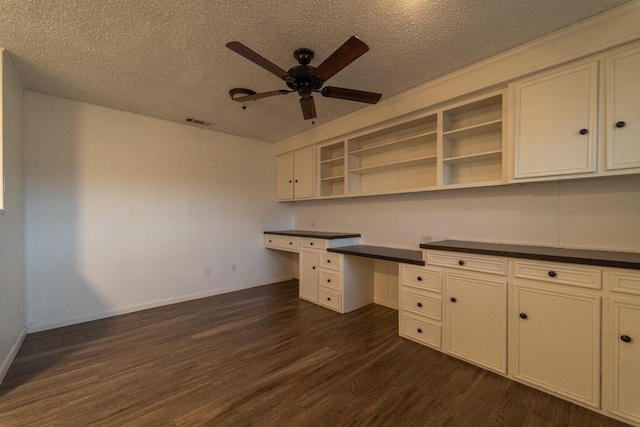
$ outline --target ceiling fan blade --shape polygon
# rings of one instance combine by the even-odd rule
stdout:
[[[329,79],[352,62],[354,61],[369,50],[367,45],[355,36],[353,36],[327,58],[315,69],[314,73],[322,77],[325,81]]]
[[[307,99],[301,97],[300,102],[303,114],[305,120],[316,118],[316,113],[314,100],[312,95]]]
[[[336,87],[327,86],[321,90],[321,94],[326,97],[342,99],[373,104],[375,104],[382,98],[382,94],[370,92],[351,89]]]
[[[233,98],[234,101],[240,102],[244,102],[273,96],[278,95],[285,95],[289,93],[290,93],[290,91],[282,90],[275,90],[277,91],[273,91],[261,93]]]
[[[235,41],[226,44],[226,47],[258,65],[282,79],[289,77],[288,72],[284,70],[279,67],[255,52],[239,42]]]

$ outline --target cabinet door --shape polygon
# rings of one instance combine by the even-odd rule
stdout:
[[[311,251],[301,250],[299,253],[299,269],[300,273],[299,288],[299,297],[317,303],[318,301],[318,251]]]
[[[632,303],[614,300],[611,304],[611,329],[612,361],[611,365],[612,387],[611,412],[636,422],[640,424],[640,302]]]
[[[598,63],[594,62],[585,65],[557,72],[516,84],[515,89],[515,153],[514,178],[523,178],[595,172],[596,168],[595,158],[597,137],[597,115]]]
[[[640,168],[640,48],[636,48],[607,58],[607,166],[608,170],[634,168]]]
[[[314,151],[315,147],[309,147],[304,149],[294,152],[293,179],[294,177],[294,196],[296,199],[303,198],[312,198],[314,195]]]
[[[507,313],[507,286],[506,281],[492,281],[471,276],[446,274],[447,290],[447,302],[445,328],[447,336],[446,343],[446,351],[451,354],[500,373],[506,373]]]
[[[277,168],[276,172],[277,180],[277,199],[282,200],[293,199],[294,195],[293,177],[294,159],[293,153],[289,153],[277,156],[276,161]]]
[[[514,289],[514,308],[512,312],[512,326],[514,330],[514,340],[513,377],[536,386],[559,394],[594,407],[599,407],[600,399],[600,316],[601,308],[600,297],[566,292],[551,291],[535,287],[528,287],[515,284]]]

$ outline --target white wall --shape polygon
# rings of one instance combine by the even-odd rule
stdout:
[[[0,213],[0,381],[1,383],[26,334],[25,313],[24,246],[24,190],[23,157],[24,150],[23,135],[23,88],[13,68],[5,55],[4,51],[0,50],[0,56],[2,76],[0,80],[1,108],[0,134],[2,138],[0,146],[4,146],[4,174],[7,184],[4,202],[4,211]]]
[[[309,229],[311,223],[315,222],[315,228],[321,230],[362,232],[362,244],[394,246],[418,249],[424,235],[433,236],[436,240],[451,239],[596,249],[640,252],[640,175],[610,178],[574,181],[522,184],[518,185],[409,194],[300,203],[296,203],[294,209],[296,228]]]
[[[292,207],[275,202],[275,161],[271,144],[28,91],[25,95],[27,200],[27,275],[29,331],[36,331],[155,306],[269,283],[288,278],[293,274],[290,260],[262,247],[262,232],[267,229],[285,229],[293,226]]]

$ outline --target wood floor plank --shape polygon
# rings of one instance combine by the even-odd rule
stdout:
[[[399,337],[397,311],[373,304],[344,316],[299,299],[297,280],[266,286],[28,335],[0,389],[0,425],[9,427],[43,425],[78,426],[181,426],[204,425],[227,426],[543,426],[619,426],[623,424]]]

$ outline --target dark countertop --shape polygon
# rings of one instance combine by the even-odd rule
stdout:
[[[591,250],[575,249],[507,244],[502,244],[446,240],[444,241],[420,244],[420,248],[438,250],[519,258],[599,266],[633,269],[640,269],[640,253]]]
[[[318,231],[296,230],[284,230],[282,231],[264,231],[264,234],[269,234],[291,236],[311,238],[317,238],[330,240],[334,239],[351,238],[357,238],[361,237],[361,234],[357,233],[324,232]]]
[[[365,257],[390,261],[419,265],[425,265],[422,256],[422,252],[417,250],[410,250],[384,247],[363,245],[354,245],[327,249],[328,252],[338,253]]]

